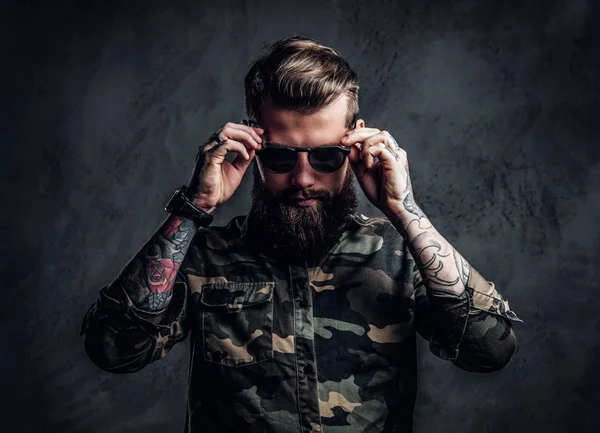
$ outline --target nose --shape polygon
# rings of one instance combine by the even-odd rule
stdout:
[[[298,152],[298,159],[296,165],[291,173],[291,182],[294,187],[301,188],[308,188],[314,185],[315,181],[315,173],[310,164],[308,160],[308,153],[304,152]]]

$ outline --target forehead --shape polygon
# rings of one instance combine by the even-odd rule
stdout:
[[[338,144],[347,129],[346,121],[348,110],[346,95],[342,95],[331,103],[310,114],[301,113],[297,111],[269,106],[262,107],[260,115],[261,121],[261,127],[265,129],[265,137],[267,141],[288,146],[312,147],[326,145]]]

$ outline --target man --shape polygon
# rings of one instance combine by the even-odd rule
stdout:
[[[493,283],[486,280],[439,234],[413,197],[406,153],[388,132],[367,126],[358,116],[358,79],[348,63],[333,50],[307,38],[293,37],[274,43],[268,52],[251,66],[245,80],[246,112],[248,119],[240,124],[228,123],[200,147],[189,185],[178,190],[166,207],[172,213],[110,285],[103,287],[97,301],[88,311],[81,329],[88,355],[100,368],[117,373],[133,372],[165,356],[173,345],[191,335],[191,351],[186,432],[411,432],[416,392],[416,331],[429,341],[431,352],[470,372],[499,371],[511,358],[517,345],[510,321],[519,321]],[[252,204],[247,216],[234,218],[226,227],[209,227],[212,213],[231,197],[253,160],[254,181]],[[368,199],[388,218],[368,218],[356,214],[357,198],[353,183],[353,174]],[[228,152],[238,153],[234,160],[225,159]]]

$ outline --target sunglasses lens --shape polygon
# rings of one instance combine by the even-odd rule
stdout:
[[[319,148],[310,153],[310,163],[315,170],[326,173],[331,173],[338,170],[343,165],[346,155],[342,149],[334,147],[329,148]]]
[[[267,148],[262,150],[258,153],[258,157],[267,170],[277,173],[286,173],[292,171],[296,164],[296,153],[292,150],[280,148]]]

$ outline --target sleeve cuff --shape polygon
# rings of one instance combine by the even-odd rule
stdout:
[[[469,292],[465,291],[459,295],[452,294],[445,292],[434,291],[436,293],[428,292],[433,315],[432,334],[429,343],[429,347],[431,352],[438,357],[445,360],[454,360],[458,358],[459,346],[465,332],[469,317],[470,301],[470,297]]]
[[[510,308],[507,300],[496,290],[493,282],[488,281],[475,269],[471,265],[467,286],[467,290],[471,298],[471,307],[475,310],[485,311],[505,318],[515,322],[523,322]]]
[[[105,286],[100,290],[100,294],[95,303],[91,305],[84,317],[80,330],[80,336],[85,334],[91,325],[99,321],[107,320],[118,325],[119,322],[126,322],[134,324],[150,337],[156,340],[156,348],[160,352],[159,357],[164,356],[171,345],[185,337],[185,331],[182,326],[184,319],[187,302],[187,286],[184,281],[177,279],[174,284],[172,300],[165,309],[155,312],[151,312],[140,309],[134,305],[130,298],[118,282]]]

